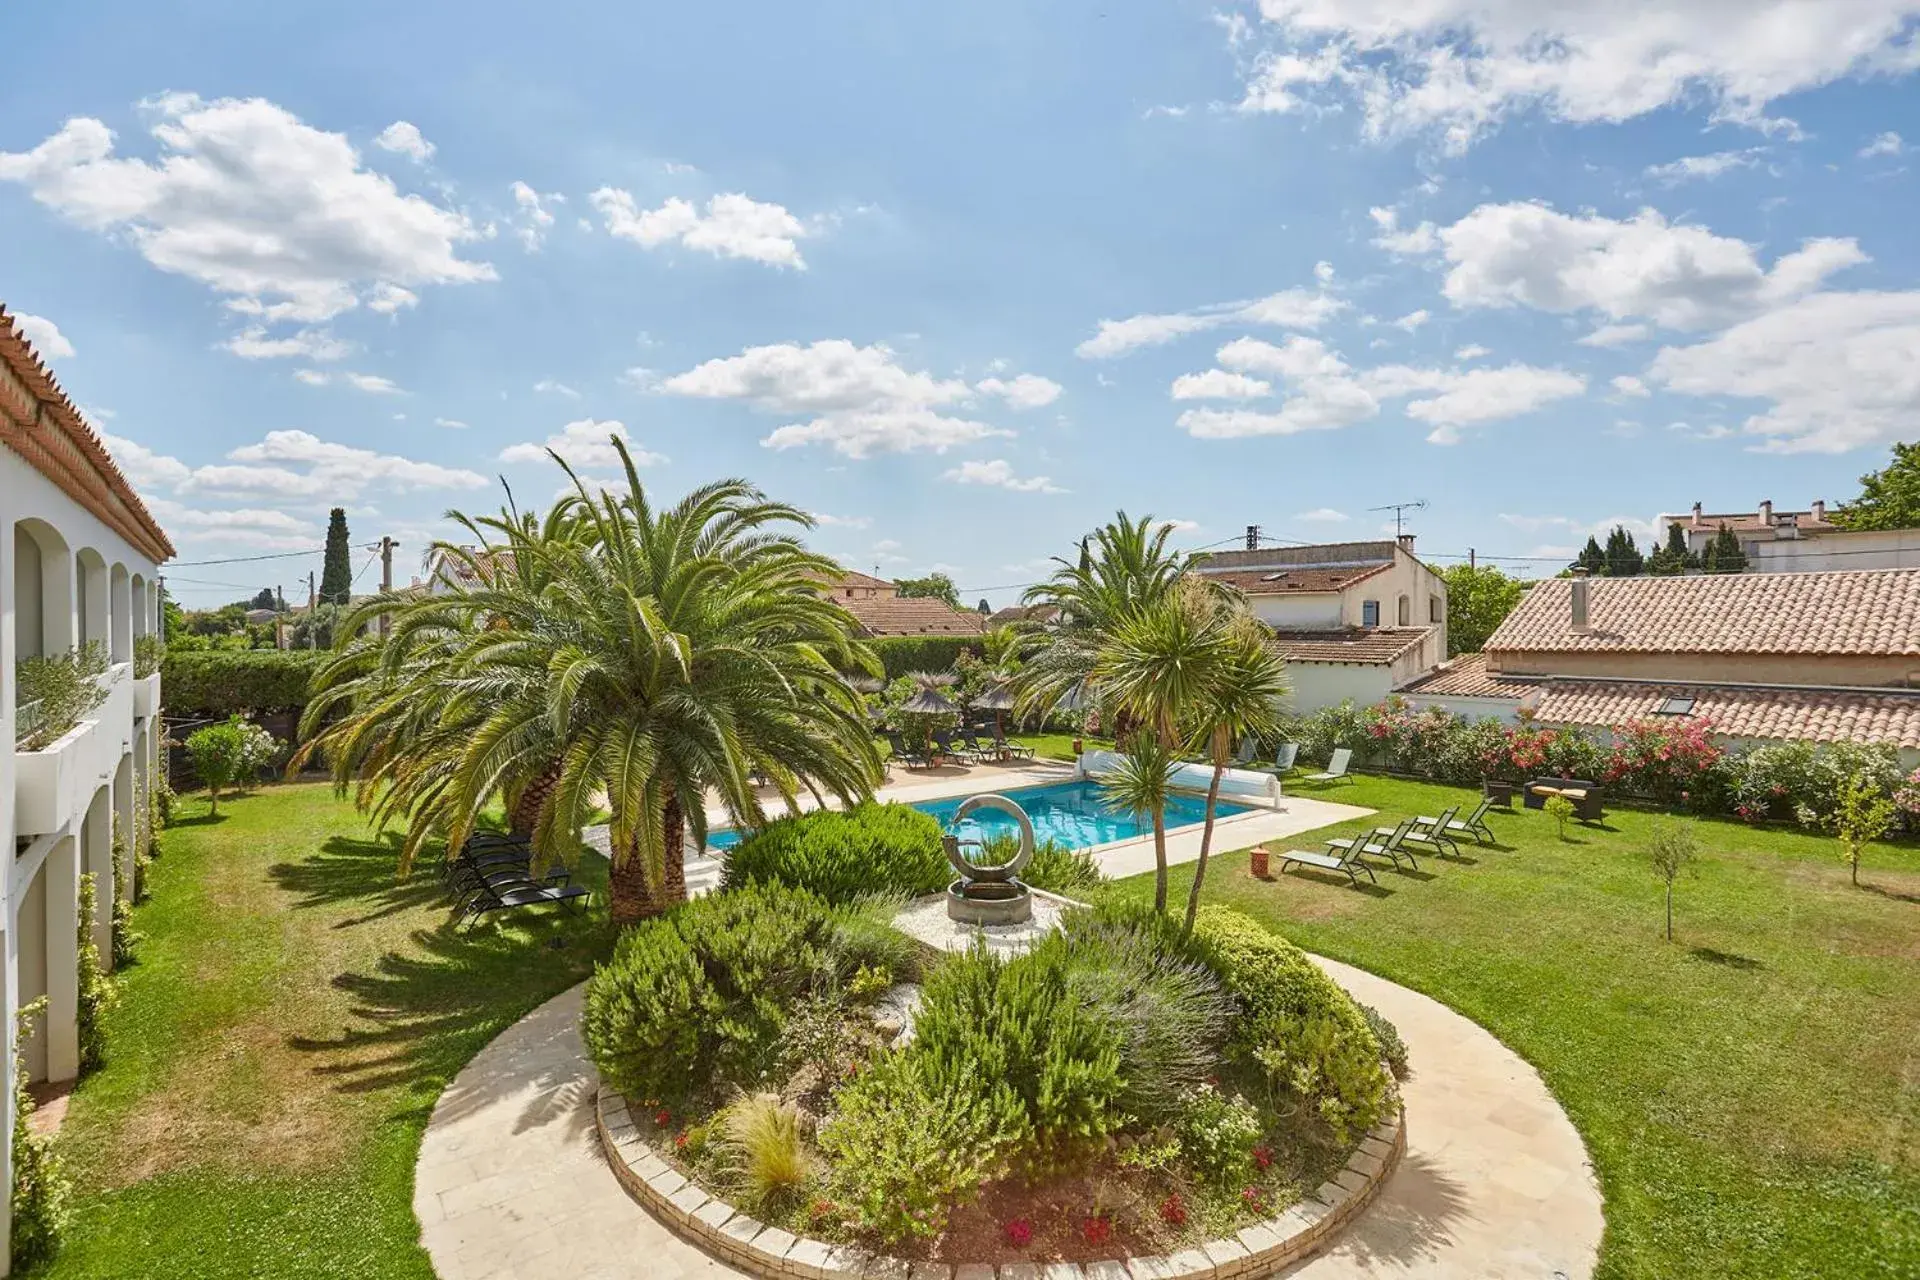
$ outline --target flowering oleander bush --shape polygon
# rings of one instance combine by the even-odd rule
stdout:
[[[1920,769],[1916,769],[1904,779],[1894,793],[1893,800],[1896,808],[1910,826],[1920,817]]]
[[[1713,741],[1711,721],[1703,717],[1680,717],[1648,718],[1632,722],[1616,732],[1599,779],[1670,805],[1681,803],[1683,796],[1691,799],[1707,797],[1714,788],[1717,771],[1726,752]]]

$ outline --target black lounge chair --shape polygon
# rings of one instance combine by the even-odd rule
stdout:
[[[948,731],[939,731],[932,734],[937,754],[967,764],[978,763],[980,758],[977,750],[955,743],[953,734]]]
[[[899,760],[908,768],[932,768],[932,762],[928,756],[907,746],[898,732],[888,732],[885,736],[893,758]]]
[[[491,913],[549,904],[563,905],[570,912],[576,912],[575,903],[590,896],[589,890],[579,885],[539,885],[523,882],[516,885],[487,886],[456,906],[454,920],[456,925],[464,921],[469,929],[481,916]]]
[[[1035,755],[1034,749],[1013,742],[1007,738],[1002,730],[996,725],[994,732],[994,745],[1005,757],[1023,760],[1032,760]]]
[[[978,760],[982,761],[1002,759],[1001,751],[985,728],[963,728],[957,736],[961,743],[971,751]]]
[[[1415,819],[1416,829],[1424,827],[1434,827],[1450,835],[1455,833],[1472,835],[1477,843],[1495,843],[1495,835],[1485,820],[1495,801],[1492,795],[1484,795],[1465,820],[1454,818],[1449,814],[1444,814],[1439,818],[1420,816]]]
[[[1413,819],[1412,828],[1402,837],[1405,842],[1421,844],[1437,854],[1458,856],[1458,846],[1449,833],[1449,828],[1459,811],[1457,805],[1442,811],[1438,817],[1417,817]],[[1390,827],[1375,828],[1374,835],[1383,837],[1391,835],[1394,829]]]

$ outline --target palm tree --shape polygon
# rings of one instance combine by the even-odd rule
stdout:
[[[1113,520],[1082,541],[1077,562],[1056,558],[1058,570],[1022,595],[1025,605],[1051,605],[1058,611],[1054,628],[1022,669],[1015,684],[1021,712],[1048,711],[1076,696],[1103,710],[1101,692],[1091,678],[1097,657],[1108,636],[1135,612],[1168,598],[1199,558],[1167,547],[1174,526],[1147,516],[1134,520],[1121,510]],[[1116,717],[1116,737],[1125,736],[1125,714]]]
[[[1150,817],[1156,850],[1155,912],[1160,914],[1166,911],[1168,879],[1165,845],[1165,807],[1171,787],[1171,776],[1178,763],[1176,751],[1156,734],[1142,732],[1131,737],[1117,765],[1100,778],[1101,795],[1110,804],[1134,815]]]
[[[396,726],[385,729],[382,759],[403,760],[410,852],[426,830],[439,830],[457,848],[492,795],[519,795],[557,762],[558,773],[534,823],[534,846],[543,858],[571,859],[600,804],[610,813],[610,903],[615,924],[627,925],[685,899],[683,853],[688,831],[704,843],[709,792],[741,827],[766,819],[751,779],[762,775],[791,808],[802,790],[852,803],[870,796],[882,768],[858,695],[839,670],[879,668],[867,646],[851,639],[852,618],[816,588],[837,569],[780,527],[810,528],[807,515],[736,479],[704,485],[666,509],[653,507],[621,442],[615,438],[627,484],[594,497],[557,456],[575,487],[555,538],[527,538],[513,547],[537,566],[537,592],[488,583],[459,594],[460,634],[428,659],[456,689],[450,699],[461,742],[451,745],[439,723],[402,722],[418,734],[415,748]],[[395,636],[412,620],[400,610]]]
[[[1267,630],[1240,604],[1220,608],[1214,622],[1225,632],[1225,644],[1205,693],[1191,712],[1197,737],[1206,739],[1213,768],[1207,795],[1202,840],[1184,923],[1184,933],[1192,933],[1209,861],[1220,785],[1232,744],[1247,734],[1263,738],[1276,730],[1280,704],[1289,691],[1284,662]]]

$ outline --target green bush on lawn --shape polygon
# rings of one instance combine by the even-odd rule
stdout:
[[[942,890],[953,876],[941,847],[941,825],[932,817],[906,805],[867,803],[846,811],[822,810],[777,820],[742,840],[725,858],[725,884],[731,888],[755,881],[780,883],[808,891],[831,903],[844,903],[875,893],[922,895]]]

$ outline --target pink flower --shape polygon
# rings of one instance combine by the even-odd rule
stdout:
[[[1097,1246],[1106,1243],[1112,1235],[1112,1223],[1106,1216],[1089,1216],[1082,1222],[1082,1234],[1087,1244]]]
[[[1178,1227],[1187,1221],[1188,1212],[1179,1194],[1175,1193],[1169,1195],[1159,1206],[1159,1215],[1166,1224]]]
[[[1031,1222],[1026,1218],[1018,1218],[1004,1224],[1003,1233],[1008,1243],[1015,1248],[1023,1248],[1030,1243],[1033,1233]]]
[[[653,1122],[656,1127],[663,1129],[670,1127],[672,1120],[671,1112],[665,1108],[661,1108],[653,1114]]]
[[[1267,1171],[1273,1163],[1274,1158],[1271,1149],[1263,1144],[1254,1147],[1251,1154],[1257,1169],[1262,1172]]]

